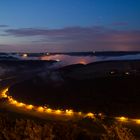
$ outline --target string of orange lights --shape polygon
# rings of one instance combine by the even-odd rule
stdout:
[[[82,118],[89,117],[87,118],[95,119],[96,114],[91,112],[86,113],[80,112],[76,112],[71,109],[62,110],[60,109],[55,109],[49,108],[45,106],[37,106],[20,102],[16,100],[12,97],[8,95],[8,88],[7,88],[2,91],[1,92],[0,98],[4,98],[8,99],[8,103],[15,106],[15,107],[22,108],[26,109],[28,111],[33,110],[39,113],[46,113],[54,115],[59,115],[71,117],[76,116],[78,116]],[[122,116],[121,117],[117,117],[113,118],[120,122],[127,123],[134,122],[132,123],[139,124],[140,126],[140,119],[133,119],[126,117]],[[102,117],[102,113],[99,113],[98,116]]]

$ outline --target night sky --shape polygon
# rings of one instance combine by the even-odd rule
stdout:
[[[1,0],[0,3],[0,52],[12,52],[16,51],[21,52],[42,52],[46,51],[53,52],[88,51],[131,51],[140,50],[140,0]]]

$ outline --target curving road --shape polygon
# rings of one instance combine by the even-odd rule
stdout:
[[[59,109],[55,109],[49,108],[45,106],[37,106],[20,102],[16,100],[12,97],[8,95],[8,88],[14,84],[31,78],[36,74],[42,71],[39,70],[35,70],[31,71],[25,72],[19,75],[17,75],[11,76],[1,80],[0,83],[1,86],[0,87],[1,92],[0,93],[0,98],[5,100],[3,101],[1,101],[0,104],[1,109],[4,108],[11,111],[20,113],[24,115],[24,114],[33,116],[38,117],[44,119],[63,120],[63,121],[72,120],[82,119],[86,117],[88,117],[92,119],[95,119],[96,117],[102,119],[108,116],[103,115],[102,113],[96,114],[92,112],[85,113],[81,112],[76,112],[71,109],[65,109],[67,110]],[[120,122],[125,123],[131,123],[135,124],[140,125],[140,119],[136,118],[136,119],[129,118],[127,117],[122,116],[118,117],[113,117],[113,119],[115,119]]]

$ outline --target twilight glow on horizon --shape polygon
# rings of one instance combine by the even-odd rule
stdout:
[[[1,0],[0,3],[0,52],[47,52],[45,51],[54,52],[96,51],[140,51],[140,0]]]

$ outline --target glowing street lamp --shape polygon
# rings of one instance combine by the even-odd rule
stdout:
[[[17,103],[18,108],[19,107],[21,107],[25,106],[25,104],[21,102],[19,103]]]
[[[33,105],[26,105],[26,109],[30,110],[33,109]]]
[[[86,114],[86,117],[93,118],[91,119],[95,118],[94,114],[90,112]]]
[[[67,108],[66,113],[68,115],[73,115],[74,114],[73,110],[68,110]]]
[[[117,120],[122,122],[126,122],[128,119],[128,118],[121,116],[123,117],[117,117]]]
[[[51,108],[47,108],[46,110],[45,108],[45,112],[50,113],[52,112],[52,109]]]
[[[56,114],[62,114],[62,111],[58,109],[58,110],[55,111]]]
[[[44,111],[44,108],[40,106],[37,108],[37,111],[42,112]]]

